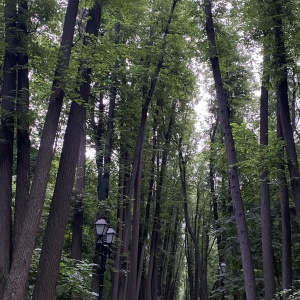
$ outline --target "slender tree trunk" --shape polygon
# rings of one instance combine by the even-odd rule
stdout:
[[[117,93],[117,75],[116,71],[119,67],[119,63],[116,59],[111,79],[111,85],[109,93],[109,103],[108,116],[106,130],[106,136],[103,148],[101,145],[103,154],[97,159],[103,159],[98,165],[98,199],[101,202],[107,200],[109,195],[109,182],[111,166],[110,166],[113,147],[114,124],[115,118],[116,101]],[[94,267],[93,272],[91,290],[92,292],[99,293],[100,280],[101,276],[101,269],[98,264]],[[115,27],[115,45],[119,44],[119,37],[121,25],[118,22]],[[104,217],[108,213],[104,211],[100,211],[98,215]],[[98,128],[105,125],[100,124],[104,121],[99,120]],[[100,258],[94,258],[94,263],[98,261],[100,262]],[[99,253],[96,248],[95,255]],[[99,135],[103,137],[102,133]],[[101,113],[103,116],[103,110]]]
[[[1,103],[0,150],[0,236],[0,298],[3,298],[4,289],[10,268],[12,251],[11,246],[11,233],[12,229],[11,218],[12,192],[12,179],[13,157],[14,125],[14,117],[16,93],[17,88],[16,71],[17,66],[16,45],[16,0],[6,0],[4,8],[5,26],[5,48],[3,68],[3,81]]]
[[[72,235],[71,254],[71,258],[77,260],[81,260],[82,252],[82,239],[83,231],[82,233],[83,219],[83,196],[85,188],[85,172],[86,154],[85,156],[86,148],[86,127],[84,123],[84,128],[83,133],[81,138],[77,168],[75,194],[74,212],[73,216],[72,225]]]
[[[150,86],[144,105],[143,105],[139,130],[133,159],[133,163],[132,176],[131,176],[127,193],[127,198],[132,199],[134,189],[134,185],[136,181],[136,177],[138,176],[138,167],[141,163],[143,156],[144,142],[145,138],[148,113],[149,106],[153,96],[157,81],[163,62],[163,54],[161,53],[159,60],[153,75],[151,79]],[[135,267],[130,269],[130,273],[128,283],[127,295],[127,299],[134,300],[138,296],[136,295],[137,271]],[[170,12],[164,32],[162,47],[162,52],[166,46],[166,38],[168,34],[172,18],[175,8],[176,4],[178,0],[174,0],[172,4]],[[129,240],[130,240],[130,227],[126,226],[124,233],[124,245],[125,253],[127,252]],[[132,240],[131,249],[138,249],[138,239],[133,238]],[[126,210],[127,210],[127,214],[126,218],[127,220],[131,219],[130,204],[128,204]],[[134,262],[133,261],[136,257],[131,256],[130,262]],[[138,227],[133,230],[137,230],[137,234],[139,231],[139,223]],[[138,209],[141,204],[137,204],[136,208]],[[135,250],[132,252],[137,253]],[[137,202],[140,199],[136,199]],[[137,211],[134,213],[138,213]]]
[[[284,147],[279,150],[278,156],[282,162],[278,167],[279,188],[280,194],[281,217],[282,231],[282,260],[281,264],[282,272],[282,290],[288,290],[292,289],[292,250],[291,227],[290,218],[289,195],[287,181],[285,174],[284,157]],[[280,118],[280,114],[278,104],[277,106],[277,136],[279,140],[283,140],[283,135]],[[290,293],[283,294],[283,300],[288,300]]]
[[[194,262],[194,261],[191,249],[191,243],[190,243],[188,235],[186,233],[185,242],[185,248],[187,264],[187,281],[188,289],[186,286],[186,290],[189,291],[189,297],[186,298],[191,299],[195,299],[195,295],[194,280],[195,276],[194,275],[194,269],[193,267],[195,263]]]
[[[212,201],[213,214],[215,223],[215,227],[217,234],[217,245],[218,249],[219,261],[221,262],[223,255],[221,249],[221,243],[222,239],[220,233],[220,225],[218,207],[217,197],[215,189],[214,170],[214,165],[213,158],[214,154],[213,149],[215,141],[215,136],[219,121],[218,122],[218,118],[212,129],[210,140],[211,145],[210,148],[210,152],[209,169],[210,173],[209,179],[210,185],[210,189]]]
[[[70,0],[67,9],[60,48],[52,89],[52,94],[49,101],[49,106],[41,139],[40,147],[34,176],[30,192],[30,195],[23,224],[21,235],[18,238],[14,253],[11,269],[6,286],[6,290],[4,295],[3,300],[21,300],[25,289],[32,255],[34,248],[35,239],[38,232],[40,219],[42,211],[53,153],[48,149],[53,149],[54,142],[60,113],[64,96],[65,74],[69,64],[71,49],[79,0]]]
[[[231,129],[229,120],[228,105],[228,101],[223,84],[217,51],[215,33],[212,14],[211,0],[205,1],[206,24],[206,28],[208,40],[210,47],[210,57],[219,107],[219,112],[221,124],[225,140],[227,159],[231,194],[235,216],[242,259],[244,274],[245,291],[248,300],[258,300],[258,296],[255,279],[254,268],[251,251],[246,220],[244,211],[242,198],[240,188],[237,166],[236,152]]]
[[[151,203],[153,202],[154,194],[153,192],[154,188],[155,166],[155,162],[157,154],[157,128],[158,124],[157,120],[158,108],[156,111],[153,122],[153,127],[152,132],[153,136],[152,141],[152,155],[151,159],[150,178],[148,186],[148,196],[147,200],[146,207],[144,222],[144,228],[140,231],[142,231],[142,238],[140,242],[139,249],[139,260],[140,262],[138,276],[137,274],[138,280],[138,287],[144,271],[145,274],[146,270],[145,266],[146,262],[144,260],[146,244],[146,241],[148,237],[150,216],[151,210]],[[147,291],[147,287],[149,283],[149,280],[145,280],[146,282],[144,286],[146,290],[140,291],[140,295],[142,293],[144,297],[146,297]],[[141,263],[143,263],[143,268],[141,264]],[[146,279],[146,274],[145,276]]]
[[[283,33],[282,16],[283,10],[281,1],[274,1],[276,13],[274,19],[276,51],[275,55],[276,67],[276,74],[279,78],[277,85],[277,96],[279,105],[281,125],[284,139],[289,171],[291,180],[291,184],[295,205],[298,225],[300,226],[300,176],[299,167],[292,126],[291,121],[288,97],[288,77],[286,63],[287,65],[287,57]]]
[[[13,246],[15,245],[18,238],[21,233],[21,230],[23,222],[23,215],[26,210],[27,204],[29,198],[30,182],[30,149],[29,126],[29,88],[28,65],[28,35],[27,31],[28,13],[27,0],[23,0],[19,2],[18,13],[18,59],[17,82],[18,86],[17,91],[16,117],[17,121],[17,147],[16,190],[14,213],[13,240]],[[25,293],[22,297],[26,298]]]
[[[264,289],[265,293],[265,299],[270,300],[274,299],[275,289],[274,266],[274,258],[272,243],[272,226],[270,202],[269,185],[268,176],[268,172],[265,161],[265,157],[264,153],[265,149],[268,145],[268,94],[267,85],[269,82],[269,75],[266,75],[266,70],[269,59],[264,56],[264,66],[263,79],[261,89],[260,112],[260,135],[261,157],[261,163],[263,167],[261,169],[260,197],[261,219],[262,248],[263,258]]]
[[[24,215],[29,197],[30,181],[30,149],[29,126],[29,88],[28,65],[28,39],[27,34],[28,13],[27,0],[22,0],[19,5],[18,10],[18,34],[19,36],[18,41],[19,45],[18,60],[18,88],[16,109],[17,113],[16,117],[17,121],[17,172],[16,193],[14,219],[13,242],[13,246],[21,233],[21,228],[23,221]]]
[[[86,152],[86,125],[85,123],[80,143],[79,156],[77,166],[76,181],[75,192],[75,196],[73,209],[72,230],[71,255],[71,258],[80,261],[82,258],[82,250],[83,228],[83,202],[85,187],[85,174]],[[82,297],[73,292],[73,300],[82,300]]]
[[[151,290],[153,290],[152,283],[152,278],[156,279],[158,274],[155,274],[153,266],[154,266],[157,260],[156,258],[158,254],[159,239],[160,227],[160,216],[162,196],[162,191],[167,163],[170,145],[172,134],[172,129],[174,122],[174,113],[176,104],[173,101],[171,114],[169,123],[167,131],[165,135],[165,143],[161,161],[161,169],[159,173],[158,181],[157,185],[156,202],[153,224],[152,234],[150,250],[150,256],[148,268],[147,285],[147,299],[151,300]]]
[[[179,162],[180,176],[183,196],[183,200],[184,216],[186,225],[188,232],[191,237],[194,246],[195,264],[195,300],[202,299],[207,299],[208,297],[207,287],[207,283],[204,275],[202,262],[201,255],[198,242],[199,242],[197,236],[196,236],[191,224],[188,209],[188,202],[186,176],[186,163],[183,157],[181,146],[181,139],[179,145]]]
[[[127,180],[128,175],[127,170],[128,162],[127,157],[126,146],[121,142],[120,149],[120,159],[119,166],[120,164],[119,177],[119,184],[118,182],[119,190],[118,213],[118,217],[119,221],[117,231],[117,235],[120,241],[124,240],[123,239],[124,209],[124,202],[125,188]],[[112,288],[112,292],[111,299],[116,300],[120,299],[121,291],[123,289],[122,285],[125,281],[125,277],[120,271],[123,261],[122,262],[123,256],[122,258],[123,244],[118,242],[116,249],[117,248],[115,255],[114,262],[116,272],[113,273]],[[121,135],[121,141],[123,140]]]

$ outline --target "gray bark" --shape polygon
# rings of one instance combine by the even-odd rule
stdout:
[[[241,193],[237,167],[237,163],[236,152],[229,120],[228,101],[226,93],[223,84],[218,55],[217,53],[215,32],[212,14],[212,5],[210,0],[205,1],[206,25],[207,36],[210,47],[210,59],[212,67],[219,109],[220,122],[221,124],[225,142],[227,158],[229,179],[230,183],[230,188],[235,217],[241,254],[244,273],[244,280],[246,296],[248,300],[258,300],[258,296],[255,279],[254,268],[246,220]]]
[[[43,207],[48,179],[53,153],[50,149],[53,149],[54,142],[63,100],[64,97],[65,73],[68,68],[78,7],[79,0],[70,0],[67,8],[61,42],[54,79],[52,87],[52,94],[49,101],[49,106],[42,134],[35,172],[30,192],[30,195],[23,223],[22,232],[17,241],[14,253],[12,264],[3,298],[3,300],[21,300],[25,293],[28,274],[36,237],[38,232],[40,219]]]

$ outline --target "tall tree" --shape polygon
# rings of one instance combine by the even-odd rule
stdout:
[[[198,238],[194,230],[193,230],[188,211],[187,183],[186,178],[186,160],[184,159],[182,151],[181,139],[180,137],[179,146],[179,160],[180,176],[182,188],[183,198],[183,204],[185,221],[188,232],[192,239],[195,253],[194,255],[195,259],[195,293],[194,295],[195,299],[207,299],[208,295],[207,287],[207,283],[205,282],[205,278],[203,268],[201,255],[200,251]]]
[[[15,0],[7,0],[4,7],[5,23],[5,48],[3,68],[3,80],[1,104],[0,143],[0,207],[1,205],[0,219],[0,298],[2,298],[4,289],[10,268],[12,251],[11,246],[11,229],[12,225],[11,220],[12,190],[13,153],[15,105],[17,85],[16,76],[17,63],[16,42],[16,23],[17,13]]]
[[[165,143],[163,147],[163,153],[161,159],[161,164],[159,174],[158,176],[157,189],[155,200],[155,208],[153,224],[151,239],[150,252],[147,281],[147,289],[146,291],[147,295],[147,299],[157,299],[157,289],[153,283],[157,280],[158,276],[157,272],[159,271],[155,267],[158,263],[158,258],[157,260],[159,243],[160,229],[160,224],[162,200],[162,191],[165,177],[166,169],[170,147],[171,140],[173,127],[174,123],[174,111],[176,106],[176,102],[173,102],[172,109],[167,131],[165,135]]]
[[[268,144],[268,87],[270,76],[266,74],[267,64],[270,60],[266,57],[264,57],[264,67],[263,80],[261,88],[260,111],[260,135],[261,157],[262,161],[260,190],[261,212],[261,227],[262,241],[263,263],[264,281],[265,299],[271,300],[274,299],[275,289],[274,266],[272,239],[272,225],[270,203],[270,197],[268,181],[268,174],[267,165],[265,162],[265,151]]]
[[[64,96],[65,78],[66,71],[69,65],[71,50],[79,0],[70,0],[67,7],[62,37],[52,88],[52,93],[49,102],[49,106],[41,139],[39,152],[36,165],[35,173],[31,187],[30,194],[24,219],[21,233],[16,244],[11,268],[7,282],[3,299],[8,300],[21,300],[25,293],[27,279],[35,241],[38,231],[40,218],[42,211],[53,153],[48,149],[53,149],[54,142],[63,100]]]
[[[13,236],[13,244],[15,244],[21,231],[23,216],[29,198],[30,180],[30,149],[29,126],[29,95],[28,46],[28,23],[29,19],[28,14],[28,5],[27,0],[21,0],[18,6],[18,62],[17,81],[18,85],[17,90],[17,103],[16,108],[17,130],[17,168],[16,170],[17,174],[16,191]]]
[[[33,299],[55,299],[55,290],[58,275],[60,259],[63,246],[65,229],[67,224],[71,201],[75,175],[76,167],[78,161],[80,144],[77,139],[82,137],[86,119],[86,105],[89,100],[91,79],[90,75],[92,70],[88,61],[82,61],[80,71],[80,79],[83,80],[79,88],[79,94],[84,103],[78,103],[78,100],[73,100],[71,107],[65,135],[55,187],[47,224],[45,231],[35,287],[33,295]],[[98,36],[101,16],[102,2],[97,0],[87,16],[89,17],[86,27],[86,34],[83,41],[85,47],[91,42],[91,36]]]
[[[146,134],[146,129],[149,107],[152,100],[158,79],[163,63],[164,57],[163,53],[166,47],[167,41],[167,37],[169,33],[171,21],[178,1],[174,0],[171,4],[171,8],[163,32],[163,38],[158,61],[154,71],[151,77],[150,86],[146,95],[146,98],[143,104],[138,134],[133,157],[133,165],[131,175],[126,193],[126,198],[131,200],[134,194],[136,197],[134,203],[133,213],[131,242],[130,261],[130,272],[128,280],[128,288],[120,298],[124,300],[127,294],[127,299],[135,299],[138,297],[137,290],[137,273],[138,267],[136,259],[138,256],[138,248],[139,232],[141,196],[140,185],[144,146]],[[126,210],[124,236],[123,235],[124,245],[124,252],[127,253],[130,239],[131,227],[131,207],[130,202],[128,202],[125,209]]]
[[[280,195],[281,218],[282,234],[282,260],[281,264],[282,276],[282,289],[288,291],[283,294],[283,299],[286,300],[288,299],[291,292],[293,280],[292,275],[292,252],[291,221],[289,199],[289,195],[287,179],[285,173],[285,167],[284,146],[281,146],[278,152],[279,163],[278,166],[278,179]],[[283,141],[283,135],[281,126],[279,109],[279,105],[277,105],[277,136],[280,141]]]
[[[71,258],[77,260],[81,260],[82,256],[82,252],[83,220],[83,201],[85,186],[85,174],[86,152],[86,125],[84,128],[81,139],[80,143],[79,156],[77,166],[76,181],[75,192],[75,196],[73,210],[74,210],[73,214],[72,225],[72,239],[71,254]]]
[[[273,1],[274,7],[275,7],[273,20],[274,22],[275,48],[275,72],[279,79],[277,83],[277,93],[281,124],[284,139],[289,171],[290,174],[291,184],[297,215],[297,220],[300,227],[300,175],[297,154],[291,121],[288,94],[288,81],[287,58],[287,52],[285,44],[283,25],[282,17],[284,14],[282,1]]]
[[[255,279],[254,268],[252,257],[247,225],[243,205],[238,174],[236,152],[229,119],[228,106],[228,102],[226,92],[224,88],[220,67],[217,49],[215,32],[212,13],[212,2],[208,0],[205,3],[206,27],[207,36],[210,49],[210,60],[212,68],[219,109],[220,122],[224,136],[226,151],[231,194],[234,210],[242,260],[244,272],[244,280],[246,296],[249,299],[258,300],[258,296]]]

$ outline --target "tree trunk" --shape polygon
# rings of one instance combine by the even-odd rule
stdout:
[[[140,295],[142,294],[146,300],[147,286],[149,282],[146,278],[147,278],[145,265],[146,263],[144,259],[145,254],[146,242],[148,237],[148,233],[150,229],[149,223],[150,219],[151,208],[151,204],[153,201],[154,195],[154,188],[155,166],[155,162],[157,154],[157,129],[158,125],[157,118],[158,110],[157,108],[154,116],[152,132],[152,152],[150,172],[150,177],[148,185],[148,194],[145,213],[144,221],[144,225],[141,229],[142,235],[141,233],[142,238],[140,239],[139,250],[139,260],[140,262],[138,276],[137,274],[138,279],[138,283],[141,282],[142,276],[144,274],[145,281],[144,290],[140,291]],[[142,262],[144,266],[141,265]],[[151,250],[151,245],[150,248]]]
[[[284,157],[284,147],[279,150],[278,156],[282,162],[278,167],[279,188],[280,194],[281,215],[282,233],[282,260],[281,264],[282,272],[282,290],[288,290],[292,289],[292,250],[291,227],[290,218],[289,195],[287,181],[285,174]],[[279,140],[283,140],[283,136],[280,118],[279,108],[277,104],[277,136]],[[283,300],[288,300],[290,293],[283,294]]]
[[[173,101],[171,114],[169,123],[167,131],[165,135],[165,143],[163,148],[163,152],[161,160],[161,166],[158,178],[156,198],[156,204],[154,216],[152,234],[151,239],[150,252],[150,256],[148,268],[147,285],[147,300],[153,299],[153,295],[151,299],[151,290],[153,290],[152,285],[152,278],[157,279],[157,274],[155,274],[153,266],[157,263],[158,248],[159,244],[160,222],[160,218],[162,195],[162,191],[167,163],[170,145],[172,134],[172,129],[174,122],[174,114],[176,103]]]
[[[282,17],[283,9],[280,1],[274,2],[276,13],[274,19],[276,51],[275,55],[276,69],[276,74],[279,79],[277,83],[277,95],[280,113],[280,117],[282,129],[285,145],[289,171],[291,180],[291,184],[295,205],[298,225],[300,226],[300,176],[299,167],[292,126],[291,121],[288,99],[288,77],[286,63],[287,65],[287,57],[283,33]]]
[[[142,109],[141,120],[133,160],[133,164],[132,175],[129,184],[129,188],[127,194],[128,199],[132,198],[134,187],[135,182],[138,175],[138,167],[141,163],[143,156],[144,142],[145,138],[146,130],[147,119],[149,106],[153,96],[157,81],[163,62],[163,53],[160,54],[159,60],[153,75],[151,79],[150,86],[145,102]],[[133,266],[133,268],[130,267],[130,271],[127,294],[127,299],[134,300],[138,295],[136,294],[137,272],[136,266]],[[162,52],[166,46],[166,38],[168,34],[172,18],[175,8],[176,4],[178,0],[174,0],[171,7],[166,26],[164,30],[164,35],[162,45]],[[132,252],[137,254],[138,244],[138,238],[132,237],[132,249],[137,249]],[[128,226],[125,231],[124,240],[124,244],[128,244],[130,237],[130,232]],[[139,231],[139,221],[135,230],[137,229],[137,235]],[[135,257],[131,256],[130,262],[134,262]],[[127,219],[131,215],[128,209]],[[136,208],[138,209],[140,204],[137,204]],[[140,199],[136,199],[137,202]],[[125,253],[127,250],[125,247]]]
[[[268,144],[268,94],[267,85],[269,82],[269,75],[266,75],[266,70],[269,59],[264,56],[264,69],[261,89],[260,112],[260,136],[261,158],[261,166],[260,197],[261,219],[262,248],[263,260],[264,287],[265,297],[266,300],[270,300],[274,299],[275,289],[274,266],[274,262],[273,258],[274,256],[272,244],[272,226],[270,202],[269,186],[267,166],[264,152]]]
[[[244,274],[245,291],[248,300],[258,300],[258,296],[255,279],[254,268],[251,251],[246,220],[244,211],[242,198],[240,188],[237,166],[236,152],[231,129],[229,120],[228,105],[228,99],[223,84],[217,51],[215,34],[212,13],[211,1],[205,1],[206,25],[207,36],[210,48],[210,59],[212,67],[218,103],[219,105],[219,112],[222,129],[224,135],[226,150],[231,194],[234,210],[242,259]]]
[[[70,0],[67,8],[62,37],[52,89],[52,94],[49,101],[49,106],[42,134],[35,172],[30,192],[30,195],[23,224],[21,235],[19,237],[15,249],[11,269],[6,286],[6,290],[4,295],[3,300],[21,300],[25,289],[32,255],[34,248],[34,243],[38,232],[40,219],[42,211],[53,153],[48,149],[53,149],[54,142],[64,95],[65,77],[65,73],[68,68],[73,38],[75,24],[79,0]]]
[[[74,182],[77,160],[78,162],[79,148],[78,137],[82,136],[85,119],[85,109],[84,105],[80,105],[74,101],[71,107],[63,145],[54,193],[50,209],[49,216],[44,236],[42,249],[41,253],[33,296],[33,300],[46,299],[55,299],[56,285],[58,274],[62,248],[63,246],[65,229],[68,218],[72,192]]]
[[[86,126],[84,123],[84,128],[80,143],[79,156],[77,166],[76,183],[75,192],[75,196],[74,211],[72,223],[72,235],[71,254],[71,258],[77,260],[81,260],[82,244],[82,239],[83,231],[82,233],[83,219],[83,196],[85,188],[85,169],[86,157],[85,153],[86,149]]]
[[[16,46],[16,0],[6,0],[4,9],[5,25],[5,48],[3,68],[3,81],[1,103],[0,150],[0,235],[0,297],[2,300],[5,285],[10,269],[12,249],[11,248],[11,216],[12,194],[12,179],[13,157],[14,125],[14,115],[17,84],[16,75],[17,57],[15,52]]]
[[[185,247],[187,266],[187,282],[188,288],[185,289],[189,290],[189,299],[195,299],[195,292],[194,281],[195,277],[194,274],[194,270],[193,266],[195,265],[194,257],[193,257],[191,248],[191,244],[189,240],[189,236],[186,234],[188,233],[186,229],[185,242]]]
[[[86,121],[86,106],[73,101],[72,103],[64,140],[56,182],[55,188],[49,214],[47,225],[45,231],[42,249],[38,269],[35,287],[33,295],[33,300],[46,299],[55,299],[56,285],[59,269],[59,265],[64,239],[65,228],[67,224],[75,175],[76,167],[78,160],[80,143],[78,143],[78,137],[81,139]],[[97,1],[94,6],[90,11],[86,29],[86,34],[83,43],[86,47],[90,41],[90,35],[98,36],[100,22],[100,14],[102,5]],[[81,67],[80,74],[84,81],[80,86],[80,96],[86,104],[89,99],[91,78],[90,80],[91,69],[87,67]],[[85,62],[82,62],[81,66],[89,65]]]
[[[17,171],[16,193],[14,219],[13,242],[13,246],[21,233],[21,228],[23,221],[24,215],[29,197],[30,181],[30,149],[29,126],[29,88],[28,65],[28,39],[27,34],[28,13],[27,0],[21,0],[18,10],[18,31],[19,39],[18,41],[20,49],[18,53],[18,88],[16,109],[17,113],[16,117],[17,121]]]
[[[115,116],[116,103],[117,91],[117,76],[116,71],[119,67],[119,63],[116,59],[114,69],[111,76],[111,84],[109,92],[109,105],[107,122],[106,131],[106,136],[104,146],[101,145],[100,148],[102,148],[102,154],[97,158],[98,162],[98,187],[97,185],[98,193],[98,201],[102,202],[108,199],[109,193],[109,182],[111,166],[110,166],[113,147],[114,126]],[[93,271],[91,289],[92,292],[99,293],[100,280],[101,276],[101,269],[98,264],[93,268]],[[119,44],[119,37],[121,25],[118,22],[115,27],[115,44]],[[97,128],[102,128],[102,132],[100,133],[100,137],[104,137],[103,130],[104,132],[104,123],[101,119],[99,122]],[[99,211],[99,216],[103,217],[108,213],[105,211]],[[100,262],[100,258],[94,257],[94,263]],[[95,255],[99,255],[99,251],[96,248]],[[103,112],[104,111],[100,111],[102,117],[104,117]]]
[[[218,207],[217,197],[215,189],[214,171],[215,167],[214,165],[213,158],[214,154],[213,149],[215,141],[215,136],[219,121],[217,117],[216,123],[213,126],[210,139],[210,144],[211,142],[210,149],[209,170],[209,175],[210,191],[212,200],[213,216],[214,217],[216,234],[219,260],[220,263],[223,258],[223,256],[221,244],[222,239],[220,233],[220,225]]]
[[[181,146],[181,139],[179,145],[179,164],[181,184],[182,188],[183,200],[184,216],[187,229],[190,236],[192,240],[194,246],[195,266],[195,300],[202,299],[207,299],[208,297],[207,287],[207,283],[205,279],[200,251],[198,242],[199,242],[197,237],[191,225],[188,209],[188,203],[186,175],[186,162],[183,157]]]

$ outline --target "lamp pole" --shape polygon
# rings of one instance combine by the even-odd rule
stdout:
[[[102,300],[103,289],[104,283],[104,274],[106,270],[106,264],[107,256],[111,255],[112,251],[111,247],[115,240],[115,231],[110,227],[109,227],[105,218],[100,218],[95,224],[98,238],[97,241],[97,247],[100,251],[100,255],[101,259],[100,264],[99,285],[99,289],[98,300]]]

